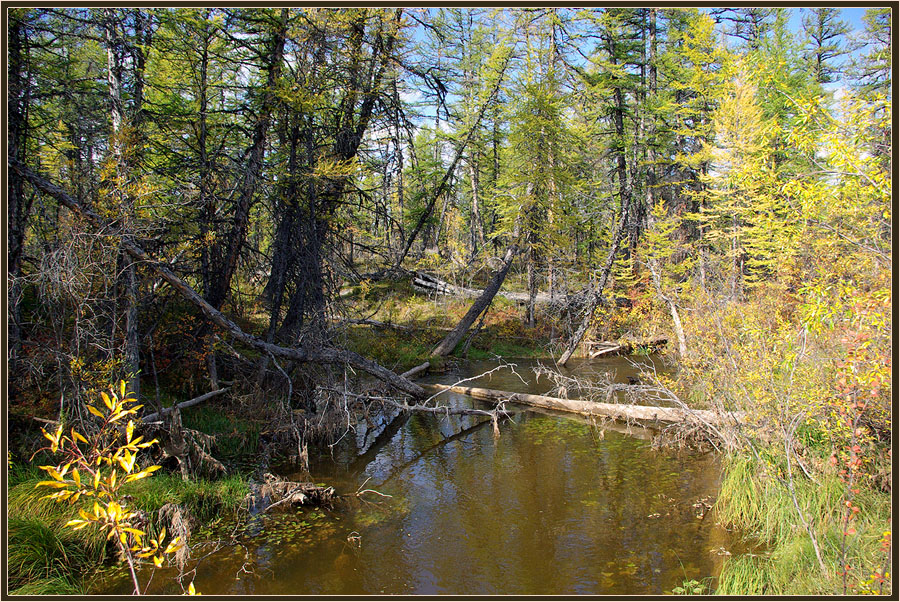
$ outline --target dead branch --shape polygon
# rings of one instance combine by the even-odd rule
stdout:
[[[121,248],[138,261],[143,263],[159,275],[189,301],[200,309],[211,322],[231,333],[235,339],[264,353],[299,362],[315,362],[333,364],[348,364],[363,371],[420,400],[426,396],[425,391],[417,385],[378,364],[351,351],[332,347],[308,348],[288,348],[269,343],[258,337],[245,332],[233,321],[201,297],[194,289],[165,266],[153,259],[131,239],[121,240]],[[63,190],[46,179],[32,172],[16,159],[9,157],[8,162],[10,169],[22,176],[36,188],[49,195],[68,208],[86,219],[95,227],[101,229],[108,227],[105,220]]]
[[[143,422],[148,423],[160,420],[165,416],[172,412],[176,408],[180,410],[189,407],[196,405],[230,390],[230,386],[221,389],[215,390],[204,394],[187,401],[179,403],[172,407],[168,408],[163,408],[161,412],[156,412],[143,417]]]

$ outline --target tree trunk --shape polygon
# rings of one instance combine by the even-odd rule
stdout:
[[[120,227],[123,241],[132,240],[134,223],[133,200],[128,192],[130,166],[125,154],[126,136],[124,106],[121,89],[122,59],[120,52],[124,43],[117,31],[114,10],[105,8],[105,37],[107,48],[107,76],[112,128],[111,145],[117,181],[115,187],[118,196],[120,214]],[[124,355],[124,367],[129,391],[140,400],[139,327],[138,318],[138,280],[134,265],[121,250],[124,265],[119,284],[124,298],[125,326]],[[136,87],[135,112],[141,111],[139,103],[142,98],[142,82],[139,84],[142,73],[135,71]]]
[[[469,159],[469,168],[472,191],[471,209],[472,217],[472,222],[470,226],[472,230],[472,257],[474,258],[483,247],[485,239],[482,219],[479,204],[479,173],[478,165],[474,151],[471,151]]]
[[[419,386],[374,362],[351,351],[325,346],[310,348],[289,348],[268,343],[256,336],[246,333],[235,323],[205,300],[184,281],[167,268],[154,260],[133,241],[123,241],[123,248],[135,259],[154,271],[188,301],[198,307],[209,320],[232,335],[234,339],[263,353],[298,362],[315,362],[335,364],[347,364],[364,371],[417,399],[426,398],[426,392]],[[51,182],[29,170],[11,156],[8,160],[9,167],[32,184],[35,188],[56,199],[60,203],[84,218],[98,230],[107,231],[110,226],[106,221]]]
[[[622,211],[616,231],[604,265],[597,283],[591,292],[582,322],[570,341],[568,346],[557,362],[561,366],[566,364],[583,338],[589,327],[597,307],[602,301],[602,295],[616,255],[626,230],[629,212],[626,205]]]
[[[212,306],[218,309],[222,307],[230,289],[232,280],[247,234],[251,207],[261,174],[271,117],[276,100],[276,87],[281,74],[286,37],[288,9],[284,8],[281,13],[281,22],[277,31],[273,33],[271,49],[269,54],[270,60],[266,66],[267,74],[265,90],[259,115],[254,126],[252,142],[247,154],[246,165],[238,187],[237,200],[232,221],[231,230],[223,246],[219,244],[212,254],[224,258],[213,266],[213,277],[207,299]]]
[[[463,152],[467,147],[477,130],[486,110],[492,103],[493,98],[497,93],[502,82],[505,71],[509,63],[508,56],[498,75],[496,83],[487,99],[482,105],[476,115],[474,122],[456,151],[450,165],[432,195],[428,205],[410,234],[402,252],[391,271],[399,270],[413,243],[431,214],[438,199],[444,192]]]
[[[625,109],[624,94],[621,87],[617,86],[612,89],[615,103],[613,117],[616,133],[614,151],[616,158],[616,171],[619,184],[619,194],[621,205],[621,217],[614,236],[606,261],[597,284],[590,297],[582,322],[557,364],[565,365],[584,336],[591,323],[596,307],[602,300],[602,295],[617,252],[624,234],[629,225],[632,209],[632,195],[628,180],[624,141],[624,119]],[[616,65],[616,58],[614,41],[612,36],[607,34],[606,39],[612,65]]]
[[[453,352],[456,346],[463,338],[468,330],[482,312],[486,310],[501,287],[507,275],[518,249],[516,241],[517,231],[513,234],[514,242],[507,250],[501,268],[495,273],[490,282],[481,295],[473,304],[455,328],[432,350],[431,356],[446,356]]]
[[[732,424],[736,421],[743,421],[744,413],[730,412],[726,417],[709,410],[689,410],[679,407],[644,406],[632,404],[618,404],[581,400],[575,400],[473,387],[454,386],[439,384],[425,384],[425,389],[432,391],[447,391],[468,396],[485,401],[515,403],[590,416],[607,416],[618,419],[669,422],[686,422],[694,418],[710,424]]]
[[[18,395],[18,359],[22,340],[20,307],[21,287],[20,276],[25,236],[32,200],[26,199],[23,177],[9,170],[7,183],[8,205],[8,236],[7,240],[8,258],[7,292],[8,306],[8,379],[10,398],[15,399]],[[8,47],[7,146],[8,157],[12,157],[24,164],[26,160],[27,130],[27,117],[29,101],[28,74],[28,42],[26,29],[20,9],[9,9]]]

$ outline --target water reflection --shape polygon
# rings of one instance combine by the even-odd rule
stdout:
[[[730,545],[730,538],[699,501],[713,499],[719,484],[719,460],[712,454],[652,450],[648,440],[609,429],[599,431],[586,421],[524,410],[503,423],[498,439],[483,418],[416,415],[392,425],[396,432],[377,452],[339,464],[319,461],[313,469],[317,480],[328,482],[343,492],[354,492],[363,482],[392,498],[369,497],[374,503],[344,503],[329,511],[300,511],[261,517],[262,536],[244,538],[241,549],[227,548],[202,561],[194,581],[201,592],[213,594],[661,594],[689,579],[701,579],[719,573],[722,558],[714,551]],[[546,383],[535,383],[530,370],[520,367],[519,374],[532,381],[526,386],[512,374],[494,374],[488,381],[471,385],[539,393],[546,391]],[[164,575],[156,575],[154,593],[180,593]],[[108,582],[105,593],[127,593],[127,589]],[[470,374],[480,374],[486,366],[476,362],[465,369]],[[444,374],[435,379],[452,383],[460,374]],[[627,378],[630,365],[621,363],[618,378]],[[449,396],[454,403],[476,403],[460,396]],[[575,367],[586,372],[597,365]],[[249,565],[252,575],[240,569]]]

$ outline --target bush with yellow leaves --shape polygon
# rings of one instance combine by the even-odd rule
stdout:
[[[128,508],[122,488],[125,484],[151,476],[161,466],[155,465],[141,469],[137,462],[138,451],[154,445],[158,440],[143,441],[143,436],[134,437],[135,425],[134,418],[141,407],[126,391],[126,382],[120,381],[117,388],[99,394],[104,405],[99,407],[88,405],[87,410],[100,421],[96,434],[86,437],[71,427],[65,434],[63,424],[52,434],[42,429],[45,437],[50,441],[49,451],[63,454],[63,461],[56,466],[40,466],[53,479],[39,482],[37,486],[57,490],[41,498],[62,502],[74,503],[83,498],[94,498],[93,506],[79,509],[79,518],[70,520],[66,525],[77,531],[91,525],[107,532],[107,539],[114,541],[128,565],[135,594],[143,594],[137,572],[138,565],[150,558],[156,567],[161,567],[168,556],[183,547],[177,536],[165,545],[166,531],[163,527],[158,538],[146,538],[146,533],[133,524],[138,514]],[[192,582],[186,593],[193,595],[197,593]],[[121,426],[126,418],[128,424]]]

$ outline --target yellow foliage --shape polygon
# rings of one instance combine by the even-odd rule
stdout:
[[[65,525],[76,531],[92,525],[107,533],[107,539],[114,540],[131,568],[136,593],[142,593],[134,568],[139,559],[151,558],[157,567],[162,566],[165,557],[177,551],[182,545],[177,537],[171,541],[162,549],[166,534],[164,527],[158,539],[144,543],[145,531],[135,527],[131,521],[138,515],[129,509],[121,488],[126,483],[149,476],[161,466],[155,465],[141,469],[137,462],[138,451],[153,446],[158,440],[142,442],[143,437],[134,438],[135,423],[130,419],[125,429],[125,441],[120,443],[120,435],[115,423],[127,416],[135,414],[143,406],[135,405],[136,400],[126,393],[126,381],[120,381],[117,386],[99,394],[105,409],[88,406],[89,411],[100,420],[99,431],[89,439],[72,428],[71,435],[64,435],[62,425],[52,434],[42,429],[44,437],[51,441],[50,451],[64,453],[64,462],[56,466],[40,466],[53,480],[39,482],[36,486],[57,490],[43,497],[60,502],[73,503],[83,496],[95,498],[92,509],[79,509],[79,518],[71,520]],[[81,475],[89,475],[90,479],[83,479]],[[190,593],[196,593],[191,583]],[[108,473],[104,471],[104,465],[110,469]],[[125,478],[119,478],[119,469]]]

